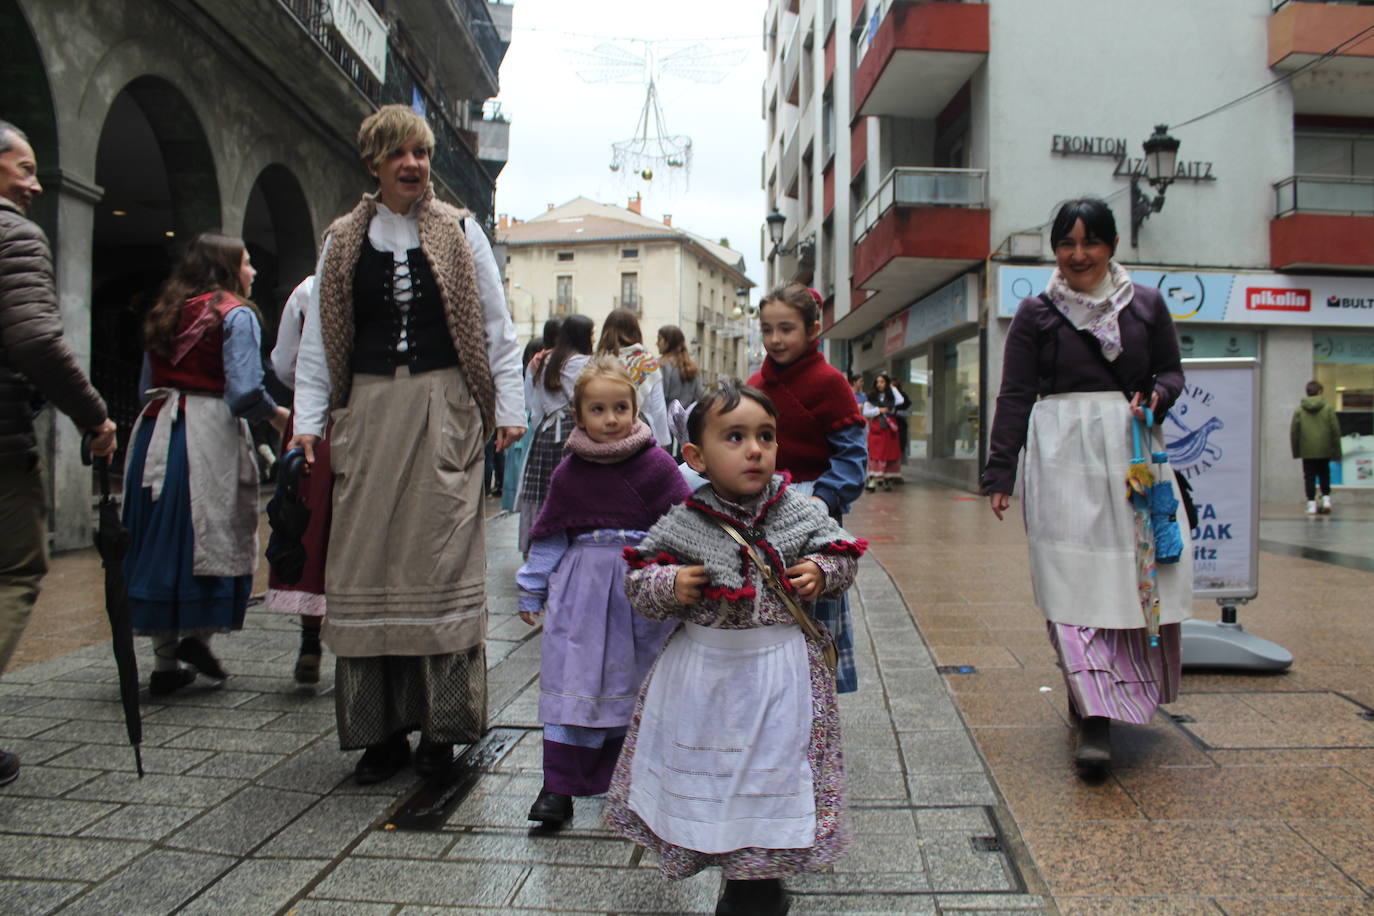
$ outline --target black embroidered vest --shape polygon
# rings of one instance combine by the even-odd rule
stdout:
[[[405,365],[414,374],[459,365],[458,356],[445,322],[443,306],[430,264],[420,247],[406,252],[411,296],[408,302],[397,300],[397,293],[405,291],[406,277],[397,278],[393,254],[376,249],[365,236],[353,280],[353,295],[355,338],[351,366],[355,373],[393,375],[397,366]]]

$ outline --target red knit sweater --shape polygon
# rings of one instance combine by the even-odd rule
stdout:
[[[852,391],[844,375],[827,363],[817,344],[806,354],[787,366],[780,367],[768,356],[760,371],[749,378],[749,384],[765,392],[772,400],[779,414],[777,470],[789,472],[795,481],[803,482],[818,479],[828,468],[833,451],[827,438],[829,434],[846,427],[865,424]]]

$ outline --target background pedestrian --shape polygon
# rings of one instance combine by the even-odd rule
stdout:
[[[38,162],[25,134],[9,122],[0,120],[0,673],[7,667],[37,599],[40,582],[48,570],[47,494],[42,477],[33,420],[44,399],[51,403],[91,436],[91,454],[108,458],[116,448],[116,426],[108,417],[105,404],[88,381],[64,337],[56,293],[50,247],[43,231],[25,215],[33,199],[43,191],[37,176]],[[15,754],[0,749],[0,786],[18,777],[20,762]]]
[[[1306,384],[1306,396],[1294,411],[1290,427],[1290,437],[1293,458],[1301,460],[1308,515],[1331,513],[1331,481],[1330,462],[1341,460],[1342,452],[1341,436],[1338,419],[1332,406],[1322,397],[1323,385],[1314,379]],[[1318,482],[1321,490],[1320,505],[1317,501]]]
[[[229,676],[209,648],[212,635],[241,629],[258,559],[259,479],[249,422],[266,422],[283,431],[290,411],[274,402],[264,386],[259,313],[248,299],[255,274],[242,239],[207,233],[194,239],[144,320],[145,354],[140,385],[145,405],[131,436],[124,494],[124,523],[131,535],[125,565],[133,633],[152,638],[155,657],[149,692],[162,696],[190,684],[198,673],[218,682]]]
[[[611,311],[603,322],[596,353],[607,353],[618,356],[637,387],[637,397],[641,416],[648,425],[655,440],[661,443],[671,443],[671,438],[663,384],[663,377],[658,360],[643,345],[637,313],[620,307]]]
[[[529,553],[529,531],[543,506],[550,476],[563,457],[563,446],[575,426],[571,416],[571,403],[576,379],[590,357],[595,326],[591,319],[582,315],[573,315],[566,318],[559,329],[557,345],[543,357],[536,355],[526,373],[525,387],[530,427],[534,432],[525,456],[517,507],[519,512],[519,546],[523,555]]]

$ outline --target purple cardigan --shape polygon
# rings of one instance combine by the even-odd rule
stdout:
[[[1009,328],[1005,346],[1002,382],[990,437],[988,460],[982,479],[985,492],[1013,493],[1019,455],[1025,443],[1031,409],[1039,396],[1070,392],[1121,391],[1120,385],[1089,348],[1090,344],[1039,297],[1024,298]],[[1157,289],[1137,285],[1131,303],[1119,314],[1123,351],[1116,361],[1118,374],[1139,389],[1158,391],[1160,398],[1157,414],[1161,417],[1181,393],[1184,381],[1177,336],[1171,315]]]

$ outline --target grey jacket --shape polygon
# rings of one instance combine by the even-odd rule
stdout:
[[[31,467],[38,458],[33,423],[38,394],[53,404],[84,430],[102,424],[107,416],[105,404],[89,382],[65,340],[56,295],[50,250],[45,234],[8,199],[0,198],[0,467]]]

